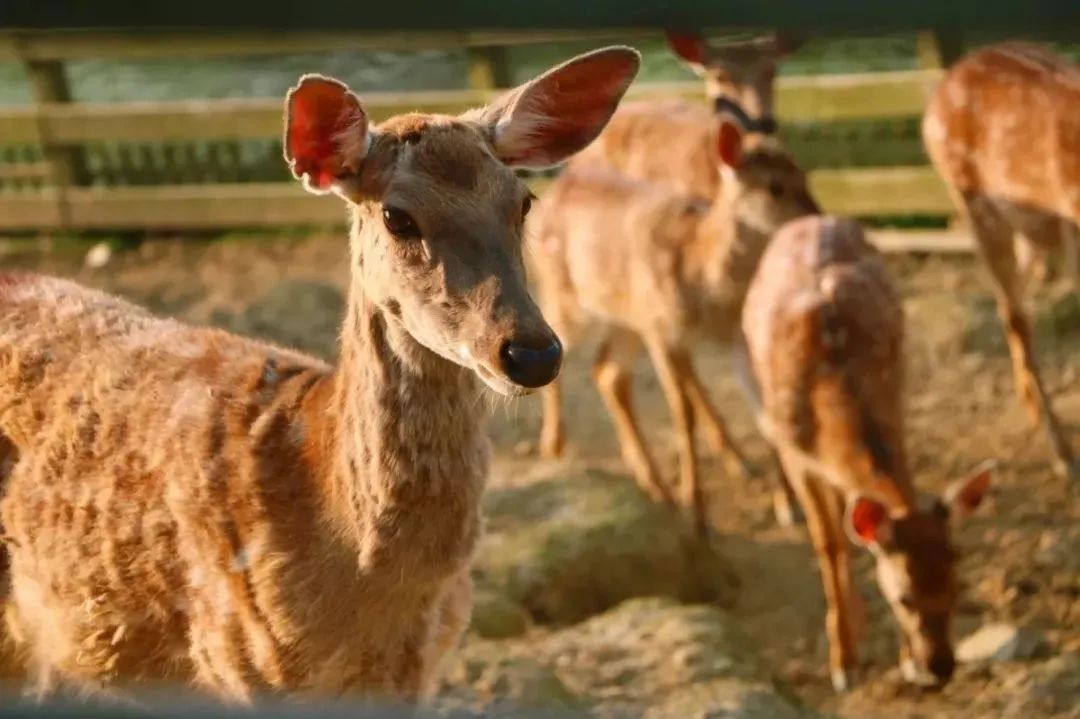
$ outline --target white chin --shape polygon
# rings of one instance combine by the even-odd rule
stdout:
[[[489,389],[501,395],[511,397],[517,397],[529,394],[532,390],[513,383],[489,370],[482,365],[477,364],[475,368],[475,372],[482,380]]]

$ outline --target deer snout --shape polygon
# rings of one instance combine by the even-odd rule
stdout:
[[[552,335],[538,340],[523,340],[511,339],[502,345],[499,352],[499,361],[501,369],[511,381],[523,387],[538,388],[548,384],[556,378],[561,367],[563,348],[557,337]]]

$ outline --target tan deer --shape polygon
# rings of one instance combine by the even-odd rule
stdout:
[[[569,162],[568,171],[586,168],[610,168],[636,179],[666,184],[710,202],[717,196],[721,175],[715,154],[715,131],[717,114],[732,115],[749,131],[769,135],[778,129],[773,114],[773,89],[777,61],[800,44],[801,40],[789,34],[776,33],[747,40],[708,40],[694,34],[667,32],[667,40],[672,51],[705,81],[705,91],[712,107],[682,100],[624,102],[598,139]],[[747,460],[715,413],[698,412],[692,407],[694,425],[703,428],[709,449],[723,459],[726,466],[744,476],[754,474]],[[790,524],[796,517],[782,473],[779,480],[786,490],[776,495],[776,512],[779,523]],[[539,445],[541,456],[551,458],[561,455],[563,443],[550,438]]]
[[[1041,260],[1049,250],[1061,249],[1068,258],[1075,290],[1080,221],[1080,69],[1036,46],[1012,43],[981,49],[956,63],[933,93],[923,119],[922,134],[928,154],[969,223],[995,285],[998,311],[1006,330],[1018,393],[1034,425],[1044,424],[1052,448],[1055,471],[1080,478],[1080,466],[1052,408],[1037,366],[1030,325],[1022,304],[1022,282],[1033,260]]]
[[[987,464],[950,486],[941,498],[917,494],[911,478],[904,442],[903,379],[904,312],[879,252],[867,242],[856,220],[820,216],[796,220],[780,230],[764,253],[743,307],[742,328],[745,341],[736,356],[743,361],[743,379],[758,407],[759,426],[776,449],[805,514],[822,577],[828,608],[826,626],[832,682],[838,691],[848,688],[856,662],[856,640],[862,620],[861,603],[852,585],[845,532],[875,555],[878,584],[900,628],[900,662],[904,678],[917,683],[945,683],[955,668],[949,624],[956,601],[955,554],[950,537],[950,515],[964,516],[980,504],[991,479]]]
[[[605,337],[593,366],[593,376],[615,424],[622,455],[641,487],[657,500],[671,498],[645,446],[631,407],[630,382],[633,362],[644,344],[656,370],[677,428],[681,503],[690,510],[701,533],[706,529],[705,505],[698,480],[694,431],[695,419],[709,419],[704,428],[714,446],[729,445],[725,424],[709,399],[692,366],[687,344],[699,336],[727,342],[737,330],[742,300],[758,260],[773,231],[790,218],[817,211],[802,172],[777,142],[756,134],[745,139],[738,124],[723,118],[716,127],[710,153],[725,175],[712,205],[667,185],[636,180],[606,168],[566,169],[545,195],[531,231],[535,236],[534,261],[542,308],[565,343],[573,339],[588,319],[606,325]],[[540,442],[548,454],[556,454],[564,441],[559,384],[554,382],[544,390],[544,416]]]
[[[638,179],[668,183],[707,200],[715,198],[720,178],[713,151],[716,112],[732,114],[749,131],[768,135],[776,132],[777,124],[773,114],[774,81],[777,61],[800,44],[796,37],[779,33],[745,40],[708,40],[692,34],[669,32],[666,37],[673,52],[704,81],[709,105],[680,100],[624,102],[598,140],[570,162],[570,167],[605,165]]]
[[[562,348],[527,292],[521,242],[530,193],[511,168],[558,163],[596,138],[638,70],[639,54],[618,46],[580,56],[519,87],[487,107],[456,117],[408,113],[371,127],[360,99],[335,80],[306,75],[287,97],[285,155],[293,172],[312,192],[340,194],[351,212],[351,283],[338,367],[262,343],[153,317],[128,303],[59,279],[8,274],[0,276],[0,427],[19,455],[4,483],[0,515],[10,559],[10,581],[0,581],[12,609],[10,630],[28,649],[39,695],[64,687],[117,687],[155,678],[188,681],[226,699],[244,703],[262,692],[333,695],[354,692],[416,698],[430,687],[439,661],[460,635],[470,611],[469,561],[479,533],[479,501],[489,461],[481,389],[517,396],[551,381],[559,370]]]

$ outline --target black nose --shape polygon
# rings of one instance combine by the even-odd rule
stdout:
[[[955,658],[951,652],[944,652],[933,655],[929,663],[929,671],[943,684],[949,681],[953,675],[956,665]]]
[[[509,341],[501,347],[499,357],[502,368],[510,380],[523,387],[536,388],[546,385],[555,379],[560,369],[563,350],[559,340],[554,338],[548,344],[538,347]]]

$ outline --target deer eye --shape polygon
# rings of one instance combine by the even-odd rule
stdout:
[[[389,232],[399,239],[415,239],[420,237],[420,232],[418,227],[412,217],[406,212],[398,208],[390,206],[384,206],[382,213],[384,224]]]
[[[533,196],[531,193],[524,197],[522,204],[522,218],[526,217],[530,211],[532,206]]]
[[[784,189],[782,184],[778,182],[773,182],[769,184],[769,191],[773,198],[779,198],[783,195]]]

